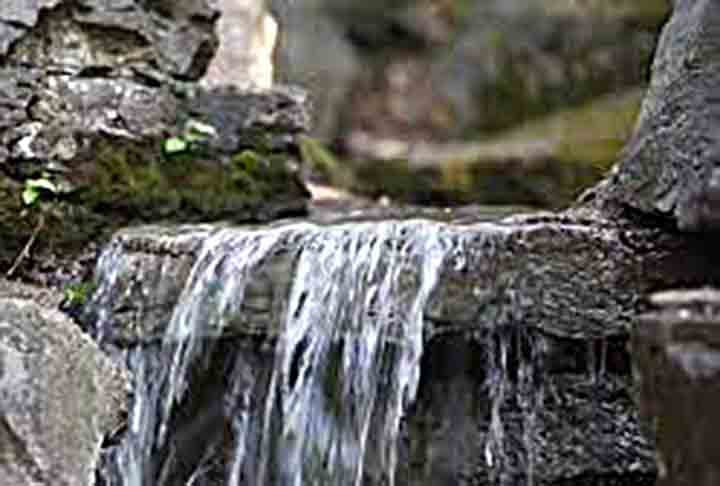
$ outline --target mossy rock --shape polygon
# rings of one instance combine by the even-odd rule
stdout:
[[[305,140],[302,144],[305,161],[331,183],[358,193],[375,197],[386,196],[396,200],[418,204],[458,205],[471,203],[486,204],[518,204],[553,209],[567,206],[586,188],[601,179],[616,160],[632,131],[642,98],[642,90],[636,89],[599,99],[575,109],[562,110],[497,135],[482,142],[461,142],[450,144],[428,144],[422,154],[418,150],[390,159],[366,158],[362,160],[340,161],[314,140]]]
[[[111,211],[125,214],[130,218],[151,221],[163,220],[183,222],[226,220],[239,222],[269,219],[282,214],[304,212],[307,193],[291,167],[293,160],[286,154],[246,150],[227,158],[209,151],[200,150],[181,153],[169,156],[163,154],[159,143],[149,143],[144,146],[120,141],[107,141],[96,145],[91,152],[95,155],[76,169],[72,185],[77,188],[71,200],[97,211]]]
[[[98,140],[84,152],[84,156],[71,163],[65,173],[46,174],[62,191],[44,194],[30,205],[22,200],[23,183],[0,175],[0,238],[4,242],[0,248],[0,272],[6,272],[31,241],[31,255],[25,255],[23,267],[34,269],[45,262],[61,260],[67,262],[88,249],[91,242],[99,243],[120,227],[141,223],[174,223],[214,221],[257,222],[288,215],[304,214],[309,194],[297,176],[292,156],[288,154],[246,150],[229,157],[203,150],[194,150],[170,156],[163,153],[161,140],[141,143],[115,139]]]

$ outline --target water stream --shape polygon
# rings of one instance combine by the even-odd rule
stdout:
[[[462,264],[458,240],[449,237],[438,223],[419,221],[360,223],[327,226],[299,223],[258,230],[218,229],[207,236],[161,340],[123,350],[124,358],[133,373],[135,393],[127,437],[109,456],[105,481],[111,486],[225,485],[230,486],[336,486],[372,484],[394,486],[404,415],[417,395],[424,342],[423,312],[442,266],[452,254],[456,264]],[[491,404],[484,459],[493,484],[506,484],[512,454],[507,443],[503,409],[510,401],[523,415],[523,458],[527,485],[534,485],[534,431],[542,399],[536,346],[522,333],[491,332],[487,342],[488,364],[486,383]],[[112,321],[112,296],[125,260],[116,246],[107,249],[99,262],[100,284],[91,305],[96,309],[98,338],[103,339]],[[262,276],[274,273],[288,279],[289,288],[260,297],[256,291]],[[273,310],[269,319],[253,319],[251,310],[261,304]],[[518,353],[528,359],[514,359],[511,366],[509,353]]]

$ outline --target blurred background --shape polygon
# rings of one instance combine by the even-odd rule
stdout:
[[[666,0],[279,0],[269,6],[281,27],[275,54],[276,82],[301,84],[311,91],[315,102],[315,132],[303,143],[303,153],[312,187],[329,187],[373,199],[401,203],[444,205],[478,204],[511,204],[554,209],[569,204],[580,192],[603,176],[615,160],[634,126],[658,33],[671,8]]]

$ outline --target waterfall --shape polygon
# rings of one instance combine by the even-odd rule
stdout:
[[[451,243],[435,223],[419,221],[318,225],[303,222],[264,229],[222,228],[207,235],[161,341],[124,352],[135,379],[135,397],[127,439],[112,458],[116,486],[162,486],[180,484],[216,484],[261,486],[360,485],[367,476],[377,484],[393,485],[397,459],[397,443],[405,410],[414,399],[418,388],[423,341],[423,311]],[[283,295],[273,295],[274,328],[262,330],[272,341],[264,363],[271,371],[263,372],[257,360],[222,344],[227,338],[252,331],[246,310],[253,305],[249,289],[275,259],[289,260],[289,287]],[[98,309],[98,336],[107,335],[112,289],[123,262],[118,247],[109,247],[99,261],[99,273],[102,277],[92,305]],[[197,421],[197,431],[182,440],[172,437],[184,407],[215,411],[225,425],[212,441],[208,422],[217,425],[218,417]],[[211,389],[202,406],[189,405],[191,384],[201,381]],[[223,386],[205,383],[202,377],[221,362]],[[188,441],[203,452],[188,468],[182,451]]]

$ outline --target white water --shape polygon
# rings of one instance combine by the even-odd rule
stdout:
[[[163,471],[152,473],[153,453],[167,444],[173,409],[185,398],[188,372],[207,366],[207,343],[221,336],[242,310],[247,286],[275,251],[293,251],[295,260],[287,305],[278,333],[260,437],[249,433],[251,415],[236,404],[248,400],[246,382],[229,381],[228,410],[241,410],[232,417],[235,454],[227,470],[226,485],[233,486],[241,484],[299,486],[307,484],[360,485],[368,463],[387,485],[394,485],[397,440],[405,407],[416,398],[423,341],[422,311],[434,283],[445,252],[435,224],[420,222],[387,223],[342,225],[330,228],[301,224],[260,231],[220,230],[207,240],[189,278],[157,354],[158,361],[140,359],[132,363],[138,393],[133,407],[129,442],[117,459],[123,486],[146,486],[163,484]],[[118,264],[117,255],[108,253],[104,260],[106,265]],[[236,370],[233,375],[253,375],[253,370]],[[121,269],[114,268],[105,275],[113,279]],[[258,457],[248,457],[252,450]]]
[[[224,437],[223,448],[230,439],[231,458],[223,464],[223,486],[359,486],[368,478],[375,484],[394,485],[397,460],[397,444],[405,412],[417,394],[423,345],[423,311],[443,263],[451,259],[454,266],[466,266],[466,241],[451,238],[438,223],[407,221],[322,226],[297,224],[261,230],[221,229],[208,236],[188,278],[161,344],[127,352],[128,366],[133,370],[136,392],[127,440],[114,457],[114,486],[177,486],[170,470],[177,453],[172,438],[175,415],[187,397],[191,374],[210,369],[213,348],[222,337],[242,330],[248,289],[278,257],[291,261],[286,276],[290,283],[286,295],[274,296],[272,307],[280,309],[269,332],[275,335],[268,375],[240,354],[229,370],[224,389],[216,398],[231,429]],[[517,370],[516,384],[511,387],[508,366],[509,342],[501,336],[489,343],[488,382],[491,414],[484,455],[492,481],[502,485],[510,468],[503,407],[511,396],[522,412],[527,484],[534,484],[534,450],[532,436],[542,396],[536,394],[532,357]],[[103,279],[97,292],[101,331],[113,305],[102,300],[124,270],[120,248],[110,247],[98,267]],[[219,451],[207,448],[206,455],[184,479],[184,485],[210,484],[205,477]],[[257,387],[265,387],[262,403],[257,404]],[[165,462],[159,461],[158,451],[164,451]]]

